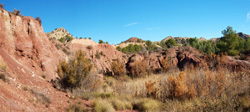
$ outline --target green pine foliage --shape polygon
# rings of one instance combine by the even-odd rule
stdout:
[[[103,40],[99,40],[99,43],[104,43],[104,41]]]
[[[192,47],[197,49],[207,54],[213,53],[217,53],[219,50],[216,45],[216,43],[210,40],[202,41],[201,41],[195,37],[196,38],[193,38],[187,39],[187,43],[188,41],[187,45],[193,46]]]
[[[149,40],[147,40],[146,43],[147,47],[145,48],[149,51],[156,51],[158,47],[156,47],[156,45]]]
[[[166,39],[165,45],[169,48],[173,46],[174,46],[178,45],[176,44],[176,40],[175,40],[171,38],[167,40]]]
[[[117,50],[119,50],[120,49],[122,52],[127,53],[133,53],[138,52],[142,50],[142,46],[140,45],[135,44],[133,45],[134,44],[129,44],[128,46],[123,48],[118,48],[117,46]]]
[[[225,30],[222,31],[222,33],[224,36],[218,41],[217,46],[220,50],[220,52],[230,54],[228,55],[233,55],[233,56],[237,55],[241,52],[244,52],[246,49],[247,48],[245,42],[250,40],[244,40],[244,39],[239,37],[236,32],[237,31],[234,31],[232,27],[228,26]]]

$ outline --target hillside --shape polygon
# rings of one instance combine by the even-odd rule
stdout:
[[[0,7],[0,96],[0,111],[22,111],[35,112],[46,111],[51,112],[55,111],[80,112],[84,111],[107,112],[148,112],[153,111],[157,112],[168,111],[250,111],[250,76],[250,40],[246,34],[233,32],[232,27],[227,27],[225,31],[231,31],[225,33],[223,39],[213,39],[214,41],[210,41],[203,38],[175,37],[169,36],[158,42],[144,41],[138,37],[133,37],[115,46],[104,43],[98,43],[90,39],[83,39],[71,38],[61,39],[61,37],[73,36],[63,28],[59,28],[47,34],[43,30],[40,20],[18,14],[14,12],[11,13]]]
[[[43,31],[42,27],[38,21],[31,17],[23,17],[12,14],[0,7],[0,30],[0,45],[1,69],[1,79],[5,79],[0,81],[0,106],[0,110],[3,111],[58,111],[64,108],[68,107],[67,101],[74,101],[68,98],[65,93],[58,91],[54,88],[52,86],[49,82],[51,79],[55,79],[57,76],[56,70],[60,60],[63,60],[67,57],[63,57],[63,56],[49,40],[49,39]],[[61,106],[61,109],[57,108]]]

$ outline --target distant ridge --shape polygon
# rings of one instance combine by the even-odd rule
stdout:
[[[143,40],[139,38],[135,37],[132,37],[130,38],[124,42],[126,43],[133,42],[134,43],[139,42],[143,42]]]

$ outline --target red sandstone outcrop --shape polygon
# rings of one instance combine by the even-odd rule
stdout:
[[[226,65],[227,67],[232,69],[234,71],[245,72],[243,71],[247,72],[248,71],[249,73],[250,67],[250,62],[245,60],[237,60],[230,56],[225,56],[222,64]]]
[[[6,80],[0,80],[0,110],[5,112],[6,111],[14,111],[12,112],[25,111],[35,112],[38,111],[63,111],[70,105],[66,102],[75,102],[67,97],[65,93],[59,91],[52,87],[52,85],[47,81],[56,77],[57,76],[56,71],[59,60],[64,57],[49,40],[44,32],[42,27],[38,21],[31,17],[23,17],[14,15],[10,13],[2,8],[0,8],[0,58],[1,56],[0,62],[4,61],[7,66],[6,72],[1,66],[0,73],[5,75]],[[82,104],[87,104],[89,103],[81,99]],[[40,77],[43,76],[44,78]]]
[[[38,21],[31,17],[22,17],[11,14],[7,11],[3,9],[0,9],[0,43],[1,55],[4,51],[6,53],[12,58],[35,73],[36,75],[40,75],[44,74],[49,79],[55,78],[57,76],[56,75],[55,71],[60,58],[62,58],[55,47],[49,40],[45,32],[44,34],[43,29],[42,27]]]
[[[101,72],[107,73],[111,72],[111,65],[114,60],[119,59],[122,63],[126,63],[127,59],[127,55],[115,49],[112,45],[106,44],[90,45],[80,44],[76,42],[72,42],[70,46],[72,52],[74,52],[78,50],[83,50],[86,54],[87,57],[92,60],[93,63],[96,68]]]

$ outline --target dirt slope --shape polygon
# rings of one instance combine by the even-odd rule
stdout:
[[[1,70],[0,69],[0,73],[5,75],[6,81],[0,79],[0,111],[6,112],[27,111],[33,112],[46,111],[64,111],[69,104],[68,102],[77,102],[70,99],[68,95],[53,88],[53,87],[49,81],[57,77],[56,70],[60,59],[64,59],[63,55],[60,54],[55,47],[49,40],[38,21],[31,17],[22,17],[11,14],[7,11],[1,8],[0,9],[0,55],[6,64],[7,66],[7,71]],[[86,101],[80,100],[84,106],[90,104],[90,103]],[[45,79],[41,77],[42,75]]]

